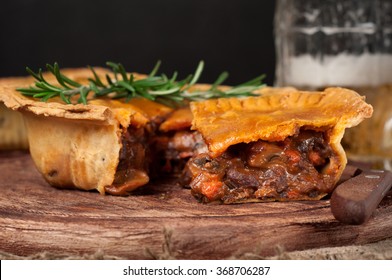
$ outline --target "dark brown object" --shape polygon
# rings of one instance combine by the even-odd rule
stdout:
[[[360,174],[340,184],[334,191],[331,198],[331,210],[336,219],[344,223],[351,224],[361,224],[367,221],[375,210],[390,188],[392,184],[392,172],[382,170],[362,171]]]
[[[168,249],[174,257],[181,259],[211,259],[238,258],[249,252],[264,257],[276,254],[277,246],[282,246],[286,252],[306,249],[337,246],[366,244],[392,237],[392,196],[387,196],[376,210],[374,217],[362,226],[345,225],[335,220],[331,213],[329,200],[301,202],[288,202],[256,203],[237,205],[200,204],[190,194],[190,190],[178,187],[168,181],[143,187],[135,195],[127,197],[104,196],[94,191],[62,190],[50,187],[36,170],[28,154],[18,153],[0,153],[0,251],[25,256],[43,252],[64,257],[95,253],[99,251],[105,255],[129,259],[143,259],[152,257],[147,251],[158,257],[165,257]],[[172,234],[165,239],[164,229],[171,230]]]

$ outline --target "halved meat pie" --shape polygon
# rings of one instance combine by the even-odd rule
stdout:
[[[275,200],[312,200],[319,199],[331,192],[341,175],[347,161],[346,156],[340,143],[346,128],[354,126],[372,114],[372,108],[356,92],[341,88],[329,88],[322,92],[287,91],[267,93],[259,97],[219,99],[190,103],[194,119],[192,128],[201,134],[208,148],[208,152],[196,155],[187,163],[185,174],[194,195],[204,202],[217,201],[232,203]]]

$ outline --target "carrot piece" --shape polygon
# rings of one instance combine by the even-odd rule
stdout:
[[[208,198],[210,200],[215,200],[216,196],[220,193],[221,187],[222,189],[223,184],[222,182],[217,179],[219,178],[213,178],[216,176],[213,176],[209,178],[210,179],[203,182],[202,181],[201,190],[202,194]]]
[[[298,163],[301,159],[301,156],[299,152],[294,150],[287,150],[284,152],[287,157],[288,157],[290,162],[294,163]]]

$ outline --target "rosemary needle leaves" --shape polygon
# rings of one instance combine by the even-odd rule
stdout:
[[[88,66],[94,77],[89,79],[87,84],[81,84],[69,78],[61,73],[58,63],[51,64],[46,65],[47,70],[56,77],[57,84],[50,83],[44,78],[42,68],[36,73],[27,67],[26,69],[29,74],[35,78],[35,85],[28,88],[18,88],[16,89],[24,95],[39,99],[45,102],[54,97],[60,97],[65,103],[69,104],[80,103],[87,104],[89,98],[102,98],[123,99],[127,102],[134,97],[143,97],[156,102],[172,107],[178,107],[183,105],[190,101],[196,101],[214,98],[248,96],[252,96],[254,91],[264,86],[263,81],[264,75],[259,76],[245,83],[232,87],[227,90],[222,90],[218,88],[228,77],[228,72],[223,72],[211,86],[210,88],[204,91],[190,90],[191,87],[196,84],[200,77],[204,67],[204,61],[199,62],[194,74],[188,75],[184,80],[177,80],[178,73],[176,72],[170,77],[164,74],[157,75],[161,63],[159,60],[147,78],[136,79],[132,73],[128,73],[121,63],[107,62],[107,66],[111,68],[113,75],[108,75],[104,78],[100,77],[96,72],[93,67]]]

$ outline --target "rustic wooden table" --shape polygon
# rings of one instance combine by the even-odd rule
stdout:
[[[96,192],[89,192],[74,190],[59,190],[48,185],[36,170],[28,153],[14,152],[1,152],[0,157],[0,251],[20,256],[26,256],[42,252],[66,256],[78,256],[100,252],[108,256],[129,259],[139,259],[167,257],[173,257],[181,259],[214,259],[239,258],[245,254],[253,253],[263,257],[275,255],[277,246],[288,252],[298,250],[349,245],[367,244],[392,237],[392,196],[388,194],[367,224],[358,226],[345,225],[335,220],[331,214],[328,199],[312,202],[257,203],[238,205],[199,204],[190,194],[189,190],[183,189],[166,179],[159,183],[152,183],[130,197],[103,196]]]

